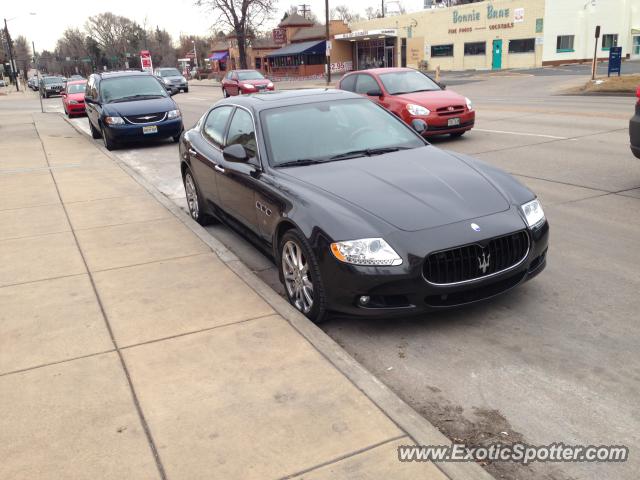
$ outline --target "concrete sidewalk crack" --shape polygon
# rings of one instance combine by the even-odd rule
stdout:
[[[85,256],[77,237],[66,207],[62,199],[55,177],[51,171],[49,171],[68,222],[71,227],[71,232],[74,238],[75,243],[83,262],[89,278],[95,297],[104,320],[108,332],[126,378],[135,408],[152,454],[161,479],[167,480],[167,476],[156,445],[140,403],[129,371],[122,353],[117,343],[105,309],[97,289],[92,273],[89,269]],[[49,161],[45,146],[39,131],[37,123],[34,120],[34,128],[37,134],[48,165]]]

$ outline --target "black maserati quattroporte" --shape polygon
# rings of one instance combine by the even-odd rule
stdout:
[[[509,174],[470,157],[441,150],[431,145],[401,120],[365,98],[340,90],[303,90],[234,97],[215,104],[180,140],[180,160],[190,215],[202,225],[213,218],[224,220],[265,245],[273,254],[290,303],[314,321],[321,321],[329,312],[369,316],[393,316],[457,306],[490,298],[530,279],[545,268],[549,228],[541,205],[534,194]]]

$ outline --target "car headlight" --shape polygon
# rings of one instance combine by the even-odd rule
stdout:
[[[522,211],[525,217],[527,223],[530,228],[537,226],[542,223],[545,219],[545,215],[542,208],[541,204],[538,199],[536,199],[521,206]]]
[[[473,109],[473,105],[471,100],[469,98],[465,97],[467,109],[470,110],[472,110]]]
[[[183,82],[187,82],[186,78],[183,76],[181,78],[182,83]]]
[[[173,119],[181,117],[181,113],[180,110],[170,110],[172,111],[168,111],[167,116],[168,119]]]
[[[254,89],[255,87],[254,85],[250,84],[241,84],[241,87],[247,89]]]
[[[77,104],[80,103],[76,100],[71,100],[70,99],[69,104]]]
[[[414,104],[407,104],[407,109],[410,114],[415,116],[418,115],[425,116],[423,115],[428,115],[430,114],[430,110],[422,106]]]
[[[273,88],[274,86],[273,82],[269,82],[267,85],[267,88]]]
[[[165,78],[161,80],[164,82],[162,83],[168,84],[172,83],[171,82],[169,78]]]
[[[123,119],[121,117],[117,116],[109,116],[104,118],[104,120],[106,124],[111,125],[121,125],[125,123]]]
[[[377,266],[394,266],[402,264],[402,259],[384,239],[380,238],[369,238],[349,241],[336,242],[331,244],[331,250],[334,256],[342,262],[356,265]]]

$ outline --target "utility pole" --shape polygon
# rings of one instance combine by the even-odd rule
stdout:
[[[325,0],[325,35],[326,39],[325,41],[326,45],[325,49],[327,76],[327,85],[329,85],[331,81],[330,60],[330,49],[331,41],[330,37],[329,18],[330,13],[329,12],[329,0]]]
[[[40,82],[40,76],[38,63],[38,59],[36,53],[34,41],[32,41],[32,47],[34,59],[34,61],[36,69],[36,75],[38,84],[38,88],[39,88]],[[42,98],[42,94],[41,96],[39,91],[38,94],[41,108],[41,112],[44,113]]]
[[[300,6],[299,4],[300,10],[304,18],[306,19],[307,13],[311,12],[310,11],[310,5],[306,4],[301,4]]]
[[[196,48],[196,44],[195,40],[192,40],[194,56],[194,58],[196,69],[200,68],[199,67],[198,61]]]
[[[592,67],[592,73],[591,80],[594,80],[596,75],[597,63],[597,54],[598,42],[599,40],[601,27],[598,25],[595,30],[595,38],[594,53]]]
[[[385,16],[385,4],[384,0],[381,0],[381,15],[383,19]]]
[[[16,70],[16,66],[14,62],[13,51],[13,43],[10,37],[7,25],[7,19],[4,17],[5,33],[8,47],[9,51],[11,71],[16,87],[16,91],[19,92],[18,79],[17,71]]]

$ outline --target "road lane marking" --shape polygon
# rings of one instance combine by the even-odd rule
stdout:
[[[522,132],[504,131],[500,130],[495,130],[475,128],[472,130],[477,131],[491,133],[495,133],[515,135],[528,136],[546,138],[562,140],[566,140],[570,137],[556,136],[543,134],[539,134]]]

